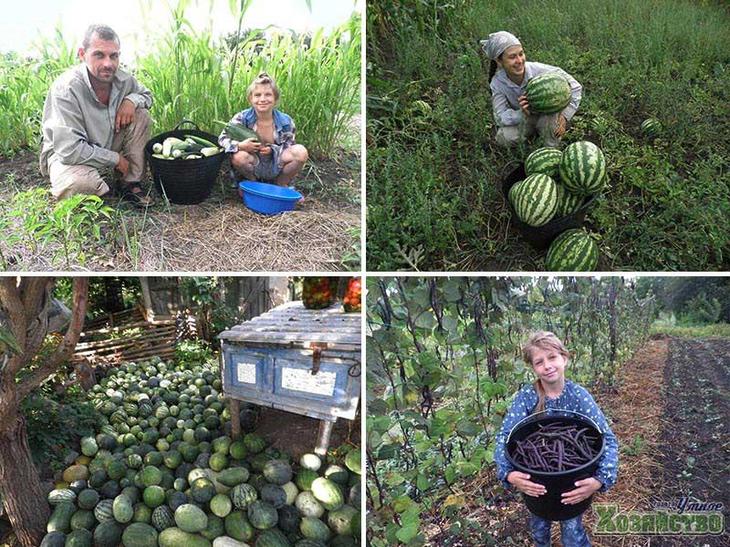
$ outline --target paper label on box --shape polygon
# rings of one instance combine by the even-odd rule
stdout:
[[[282,368],[282,387],[291,390],[330,396],[334,396],[334,391],[336,378],[336,374],[331,372],[323,372],[321,371],[314,375],[308,370],[288,368]]]
[[[236,378],[239,383],[256,384],[256,363],[236,363]]]

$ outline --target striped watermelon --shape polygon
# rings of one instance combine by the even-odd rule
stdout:
[[[562,152],[555,148],[543,147],[535,150],[526,158],[524,166],[526,175],[531,175],[537,173],[541,173],[554,178],[558,175],[558,169],[560,161],[562,157]]]
[[[587,141],[580,141],[568,145],[564,151],[559,167],[560,177],[567,190],[573,193],[583,195],[597,193],[604,187],[606,176],[606,160],[601,150],[594,143]]]
[[[592,271],[597,267],[599,256],[598,246],[592,236],[582,229],[570,229],[560,234],[550,245],[545,261],[546,271]]]
[[[558,203],[554,217],[555,218],[562,218],[575,212],[582,204],[586,196],[583,196],[569,192],[562,184],[558,184]]]
[[[662,125],[658,120],[653,118],[649,118],[642,122],[640,128],[642,132],[646,138],[651,139],[655,138],[661,133],[662,129]]]
[[[526,93],[530,111],[538,113],[550,114],[562,111],[569,104],[571,97],[570,85],[565,77],[557,71],[552,71],[540,75],[530,80],[527,85],[526,89]]]
[[[551,220],[557,207],[557,185],[549,176],[542,174],[534,174],[529,176],[524,180],[516,184],[510,189],[509,196],[517,216],[522,222],[534,227],[542,226]]]
[[[113,510],[113,499],[104,499],[99,502],[94,509],[94,515],[97,521],[101,523],[107,521],[114,521]]]
[[[47,500],[50,505],[57,505],[63,502],[75,502],[77,495],[73,490],[66,488],[63,489],[55,489],[51,491],[48,495]]]

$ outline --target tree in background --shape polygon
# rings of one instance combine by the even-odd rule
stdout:
[[[5,277],[0,280],[0,323],[7,341],[0,346],[0,496],[20,546],[31,547],[39,545],[44,535],[49,513],[48,506],[45,502],[37,470],[34,466],[28,443],[25,421],[20,410],[21,402],[71,357],[83,326],[87,305],[89,278],[77,277],[73,279],[71,320],[65,335],[48,356],[41,360],[36,358],[43,346],[48,329],[48,316],[55,279],[44,277],[31,277],[27,278]]]
[[[637,280],[637,286],[640,295],[645,295],[650,291],[657,296],[661,311],[672,313],[682,320],[692,323],[703,323],[730,322],[730,278],[726,277],[642,277]]]

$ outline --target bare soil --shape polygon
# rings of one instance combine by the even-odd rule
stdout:
[[[262,216],[246,208],[229,178],[227,161],[223,166],[209,198],[199,205],[178,205],[170,203],[155,190],[150,190],[155,203],[146,210],[140,210],[125,202],[112,198],[104,200],[115,211],[111,221],[102,226],[102,243],[88,245],[84,250],[86,256],[70,264],[59,259],[60,243],[39,244],[29,236],[9,249],[2,249],[8,261],[8,271],[47,271],[64,270],[87,271],[326,271],[358,269],[357,258],[352,259],[353,247],[359,240],[360,216],[360,155],[340,150],[329,159],[315,159],[309,162],[294,185],[306,198],[293,212],[274,216]],[[37,155],[27,150],[9,158],[0,158],[0,200],[8,203],[15,194],[34,188],[50,188],[50,183],[39,173]]]
[[[293,461],[298,461],[302,454],[313,452],[317,442],[320,420],[276,409],[267,408],[263,410],[255,431],[261,435],[274,447],[288,453],[292,456]],[[333,428],[330,439],[329,448],[334,449],[343,444],[347,443],[359,445],[361,436],[359,414],[354,421],[338,419]]]

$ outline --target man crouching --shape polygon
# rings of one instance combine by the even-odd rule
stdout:
[[[141,187],[141,180],[145,171],[144,146],[149,139],[150,123],[149,109],[153,103],[151,93],[132,76],[119,68],[120,42],[118,35],[109,26],[91,25],[87,30],[78,53],[81,64],[69,69],[55,80],[45,101],[42,124],[43,138],[40,159],[41,174],[50,177],[52,194],[60,200],[77,194],[105,195],[111,190],[100,174],[99,169],[114,168],[121,174],[120,196],[137,205],[146,206],[151,201]]]

